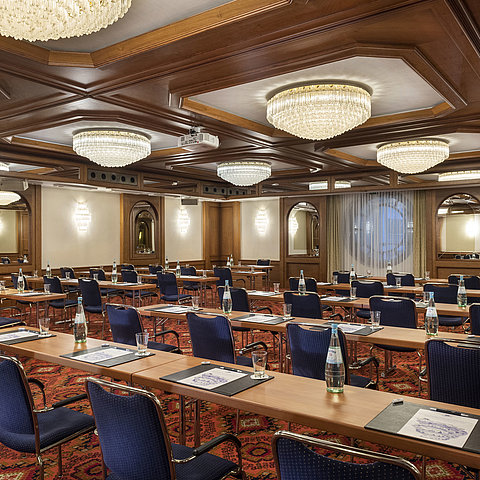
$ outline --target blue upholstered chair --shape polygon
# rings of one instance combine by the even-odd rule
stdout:
[[[132,303],[135,298],[140,298],[143,303],[144,298],[145,299],[156,297],[155,291],[151,290],[128,290],[124,292],[124,296],[132,299]],[[122,281],[130,283],[138,283],[138,273],[134,270],[129,269],[125,269],[121,271],[122,277]]]
[[[296,292],[285,291],[284,294],[284,303],[292,305],[292,316],[297,317],[302,317],[316,319],[320,319],[323,317],[322,308],[319,295],[316,293],[309,292],[305,295],[301,295]]]
[[[231,476],[242,479],[243,475],[241,460],[241,444],[237,437],[232,434],[223,434],[194,449],[184,446],[171,443],[162,411],[162,405],[153,393],[103,380],[88,378],[85,383],[94,416],[102,454],[104,477],[109,473],[107,480],[127,479],[132,480],[151,480],[156,479],[175,480],[219,480]],[[208,453],[211,449],[226,442],[233,442],[238,458],[238,464]],[[129,395],[117,395],[107,390],[121,391]]]
[[[348,271],[334,271],[332,275],[336,275],[338,283],[342,284],[346,284],[350,283],[350,272]],[[336,290],[337,294],[343,296],[349,296],[350,293],[349,290]]]
[[[434,299],[436,303],[457,304],[457,295],[458,285],[432,284],[428,284],[428,283],[423,286],[425,292],[434,292]],[[450,327],[453,329],[458,326],[461,326],[465,323],[466,319],[462,317],[455,317],[442,315],[438,315],[439,325]]]
[[[102,338],[104,338],[105,322],[105,306],[102,302],[102,298],[98,282],[93,279],[89,279],[79,278],[79,287],[81,292],[84,311],[86,312],[88,317],[92,314],[98,314],[102,315]]]
[[[296,375],[321,380],[325,380],[325,366],[330,342],[331,332],[331,328],[325,328],[321,330],[305,328],[300,325],[292,323],[287,323],[287,336],[290,350],[292,369],[294,375]],[[371,364],[376,366],[377,374],[377,382],[372,381],[370,378],[357,375],[351,375],[348,368],[349,364],[348,359],[345,336],[340,329],[338,331],[345,369],[345,383],[351,385],[364,388],[369,387],[376,388],[378,383],[378,360],[374,357],[370,357],[357,363],[359,367]]]
[[[23,314],[20,308],[12,306],[8,306],[4,307],[0,307],[0,311],[2,316],[0,316],[0,328],[6,328],[14,326],[25,325],[25,323],[22,319]]]
[[[23,313],[25,316],[26,312],[26,307],[30,308],[29,309],[30,316],[32,316],[32,309],[33,303],[32,303],[27,300],[16,300],[16,303],[24,307]],[[11,276],[13,286],[14,290],[18,288],[18,274],[12,273]],[[26,277],[24,275],[24,289],[27,290],[30,288]]]
[[[163,271],[163,267],[159,265],[150,265],[148,266],[149,270],[149,273],[152,274],[157,274],[158,272],[162,273]]]
[[[469,309],[470,327],[471,328],[470,333],[474,335],[480,335],[480,304],[475,303],[471,305]]]
[[[135,334],[144,331],[140,316],[135,308],[127,305],[107,304],[106,311],[114,343],[115,342],[136,346],[136,341]],[[174,335],[176,339],[176,345],[172,345],[153,341],[148,341],[148,348],[175,353],[181,353],[179,342],[179,336],[177,332],[173,330],[165,330],[154,335],[155,339],[160,336],[164,336],[168,334]]]
[[[74,269],[70,267],[61,267],[60,269],[60,273],[62,278],[67,278],[67,273],[69,274],[69,278],[71,279],[75,279],[77,278],[75,274]],[[79,293],[80,291],[78,286],[72,286],[65,286],[65,291],[71,293]]]
[[[219,277],[219,280],[216,281],[216,285],[217,287],[225,285],[225,281],[228,280],[229,284],[229,286],[233,286],[233,282],[231,270],[230,268],[220,267],[216,267],[212,270],[214,270],[214,277]],[[243,279],[236,279],[236,281],[242,281],[244,286],[245,284],[245,280]]]
[[[308,292],[312,292],[317,293],[317,280],[311,277],[307,277],[309,278],[305,278],[306,291]],[[292,291],[298,291],[298,289],[299,277],[289,277],[289,289]]]
[[[119,289],[111,288],[100,288],[101,296],[107,297],[107,300],[112,297],[119,296],[123,296],[123,291]],[[107,281],[106,275],[105,274],[105,270],[101,269],[90,268],[90,278],[94,278],[94,275],[97,274],[98,276],[98,281]]]
[[[387,285],[394,286],[396,285],[396,279],[400,277],[401,286],[415,286],[415,279],[412,274],[388,273],[386,276]],[[416,295],[412,293],[404,294],[398,294],[395,292],[388,295],[393,296],[403,296],[414,299]]]
[[[44,386],[39,380],[27,378],[21,363],[17,359],[0,354],[0,377],[2,381],[2,387],[0,391],[0,442],[7,447],[19,452],[34,454],[39,465],[39,478],[44,480],[45,470],[42,455],[52,448],[58,448],[58,475],[62,476],[61,449],[61,444],[94,430],[94,419],[90,416],[64,407],[69,404],[86,398],[85,394],[69,398],[55,403],[51,407],[47,407]],[[36,409],[30,387],[31,383],[40,389],[43,400],[43,409]]]
[[[194,292],[198,292],[201,288],[199,282],[183,281],[182,289],[185,291]],[[191,276],[195,276],[197,275],[195,267],[191,266],[187,267],[181,267],[181,275]]]
[[[121,264],[120,267],[120,271],[125,270],[135,270],[135,269],[134,265],[130,264]]]
[[[257,259],[257,261],[256,265],[261,266],[270,266],[270,259]]]
[[[157,273],[157,283],[160,293],[160,299],[168,302],[172,302],[185,303],[191,299],[191,295],[187,294],[180,294],[178,290],[175,274],[171,273]]]
[[[72,311],[72,309],[76,307],[78,303],[76,299],[70,299],[66,298],[64,299],[60,299],[49,301],[47,309],[53,307],[54,311],[59,309],[63,311],[62,316],[66,322],[67,321],[67,311]],[[64,293],[61,283],[60,279],[57,277],[50,277],[44,276],[44,284],[50,285],[50,293]],[[70,316],[68,318],[71,318],[71,314]]]
[[[351,286],[357,288],[356,293],[357,298],[369,298],[375,295],[379,295],[383,296],[384,292],[383,285],[380,281],[363,281],[355,280],[351,282]],[[370,319],[370,309],[359,309],[355,311],[355,315],[360,318],[365,319]]]
[[[463,276],[464,282],[466,289],[480,290],[480,277],[478,276]],[[449,275],[448,278],[448,284],[453,285],[458,285],[460,275]]]
[[[415,329],[418,327],[418,320],[415,302],[411,298],[399,297],[372,296],[369,300],[370,311],[380,311],[380,325],[385,326],[390,326]],[[398,352],[402,353],[409,352],[417,352],[419,363],[419,376],[422,368],[421,361],[421,355],[419,351],[411,348],[389,345],[373,345],[371,349],[378,348],[385,350],[385,370],[383,376],[395,368],[392,362],[391,352]]]
[[[267,345],[263,342],[254,342],[247,345],[239,351],[239,355],[236,354],[230,321],[224,315],[214,316],[202,316],[189,312],[187,318],[193,354],[196,357],[206,358],[211,360],[248,366],[252,366],[252,362],[250,357],[243,356],[243,354],[260,348],[261,349],[267,350]]]
[[[383,480],[387,479],[398,480],[420,480],[421,475],[418,469],[411,463],[403,458],[328,441],[285,431],[279,431],[274,434],[272,441],[273,454],[277,473],[277,480]],[[313,450],[318,448],[339,454],[345,457],[351,456],[373,460],[373,463],[356,463],[338,460],[334,457],[326,456]]]
[[[439,340],[429,340],[425,345],[429,398],[437,401],[480,409],[480,350],[476,348],[465,348],[451,345]]]

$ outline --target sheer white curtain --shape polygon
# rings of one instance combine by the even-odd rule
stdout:
[[[387,262],[391,261],[394,272],[404,272],[411,273],[413,269],[413,192],[380,192],[378,193],[354,194],[337,197],[338,201],[339,221],[338,227],[339,233],[338,257],[341,264],[336,268],[349,270],[353,263],[358,274],[366,274],[368,270],[374,275],[385,275]]]

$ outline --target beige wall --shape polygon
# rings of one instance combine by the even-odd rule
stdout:
[[[18,251],[17,238],[17,212],[12,210],[0,210],[0,252],[5,253],[14,253]],[[16,261],[16,259],[11,259],[12,261]]]
[[[182,261],[189,260],[202,260],[203,256],[203,241],[202,226],[203,222],[202,213],[202,205],[200,200],[196,206],[182,206],[179,198],[165,197],[165,255],[172,264],[178,260]],[[181,209],[186,211],[190,220],[190,223],[186,232],[182,234],[179,230],[178,220]]]
[[[440,250],[448,252],[477,252],[480,248],[480,215],[450,215],[441,218],[440,225]]]
[[[262,258],[274,260],[280,260],[279,199],[271,199],[265,200],[246,201],[241,201],[241,257],[245,259],[249,259],[253,260]],[[265,212],[268,220],[266,230],[264,234],[260,233],[256,225],[257,214],[262,208]]]
[[[114,259],[118,262],[120,257],[120,196],[117,194],[60,188],[42,187],[42,267],[44,268],[49,260],[52,268],[64,266],[110,265]],[[77,202],[85,202],[91,214],[91,221],[86,232],[79,232],[74,218]]]

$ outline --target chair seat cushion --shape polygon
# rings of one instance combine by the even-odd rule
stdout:
[[[463,325],[464,321],[465,320],[461,317],[457,317],[445,316],[439,315],[439,325],[452,327],[459,326]]]
[[[370,318],[370,310],[368,309],[360,309],[355,312],[356,316],[361,318],[368,319]]]
[[[94,427],[94,421],[92,417],[65,407],[62,407],[38,414],[38,420],[40,435],[40,447],[44,448],[64,438],[86,429]],[[10,448],[17,451],[31,453],[35,453],[35,438],[34,434],[29,435],[25,434],[6,433],[2,431],[0,435],[0,441]]]
[[[364,388],[373,381],[370,378],[362,376],[352,374],[351,376],[350,374],[350,385],[362,388]]]
[[[84,305],[84,310],[89,313],[96,314],[102,314],[105,309],[105,307],[103,303],[102,305],[88,306]]]
[[[198,284],[194,284],[190,285],[183,285],[182,289],[189,291],[196,291],[200,290],[200,285]]]
[[[163,295],[160,299],[168,302],[177,301],[184,299],[191,298],[191,295],[185,294],[180,294],[178,295]]]
[[[237,356],[236,359],[236,364],[244,366],[252,367],[253,366],[251,357],[241,356]]]
[[[77,300],[67,299],[57,299],[59,300],[54,300],[50,302],[49,303],[50,306],[54,308],[67,308],[75,306],[77,306]]]
[[[19,317],[18,319],[5,317],[0,317],[0,327],[8,325],[14,323],[22,322],[22,321]]]
[[[162,351],[170,352],[174,350],[177,350],[178,347],[174,345],[165,344],[160,342],[150,341],[148,343],[148,348],[149,348]]]

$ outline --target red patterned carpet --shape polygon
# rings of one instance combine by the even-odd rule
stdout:
[[[244,412],[240,417],[240,428],[239,437],[242,443],[244,466],[249,478],[255,480],[276,478],[270,444],[272,434],[277,430],[288,428],[285,422]],[[81,371],[23,358],[21,358],[28,375],[38,378],[47,385],[48,404],[83,391],[83,383],[87,374]],[[64,446],[64,480],[101,479],[100,451],[96,435],[83,437]],[[380,389],[392,392],[417,396],[417,386],[415,377],[418,367],[416,354],[395,354],[395,362],[397,366],[396,371],[380,381]],[[0,445],[0,480],[29,480],[39,478],[33,455],[21,455]],[[223,432],[235,432],[236,412],[232,409],[203,402],[201,415],[202,423],[202,441],[207,440]],[[438,480],[458,480],[466,478],[457,466],[430,458],[427,465],[428,478]],[[178,406],[177,397],[156,392],[162,401],[172,440],[175,441],[177,434]],[[295,424],[292,428],[296,432],[319,436],[344,443],[350,442],[348,438],[325,432],[320,432]],[[401,455],[415,462],[420,469],[421,463],[420,457],[381,446],[364,442],[359,445],[374,450]],[[168,327],[176,329],[181,335],[182,350],[187,354],[191,352],[186,325],[172,321]],[[46,478],[51,479],[56,478],[56,454],[46,456]],[[89,336],[100,336],[100,322],[94,321],[89,328]],[[257,334],[254,338],[264,340],[271,344],[270,334]],[[81,410],[90,413],[87,403],[82,401]],[[228,456],[230,452],[228,448],[223,453]],[[377,356],[383,360],[383,356],[377,351]],[[188,433],[193,433],[190,424]],[[275,311],[280,307],[272,305]],[[192,440],[191,435],[188,440],[191,444]]]

